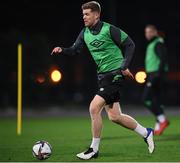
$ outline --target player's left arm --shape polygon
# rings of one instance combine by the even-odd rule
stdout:
[[[121,49],[124,56],[124,58],[123,62],[121,66],[122,73],[126,76],[129,76],[133,78],[133,76],[129,70],[128,68],[130,64],[133,57],[133,56],[135,49],[135,45],[131,38],[123,31],[120,29],[114,26],[111,26],[110,28],[110,32],[112,40],[114,41],[117,46]]]

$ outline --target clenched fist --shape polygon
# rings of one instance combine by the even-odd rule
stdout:
[[[127,76],[131,78],[131,79],[135,79],[134,78],[133,74],[128,70],[130,69],[125,69],[127,70],[121,70],[122,74],[125,76]]]
[[[58,54],[62,52],[62,48],[60,47],[56,47],[52,50],[51,55]]]

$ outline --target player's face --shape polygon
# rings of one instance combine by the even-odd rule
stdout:
[[[87,27],[93,26],[97,21],[98,19],[99,21],[100,14],[98,12],[94,12],[90,9],[84,9],[83,11],[83,15],[84,25]]]
[[[157,36],[157,30],[150,28],[146,27],[148,28],[145,28],[145,36],[147,40],[151,40],[153,37]]]

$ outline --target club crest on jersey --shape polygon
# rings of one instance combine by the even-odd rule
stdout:
[[[92,46],[98,48],[104,44],[104,41],[101,41],[97,39],[93,40],[90,44]]]

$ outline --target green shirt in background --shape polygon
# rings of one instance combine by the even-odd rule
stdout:
[[[145,69],[147,73],[155,72],[159,71],[161,62],[162,62],[160,57],[157,53],[155,49],[157,44],[160,43],[164,44],[164,42],[163,38],[159,37],[156,38],[148,44],[146,51],[145,62]],[[166,65],[164,65],[163,70],[166,71],[168,70],[168,66]]]

